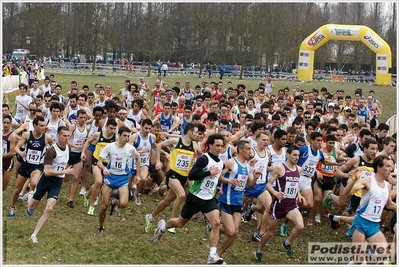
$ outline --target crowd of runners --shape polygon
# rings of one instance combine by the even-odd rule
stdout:
[[[28,84],[20,84],[15,103],[3,104],[3,191],[7,189],[12,173],[16,174],[16,185],[11,197],[8,216],[17,217],[17,200],[24,200],[27,215],[31,216],[47,192],[46,206],[30,238],[34,243],[38,242],[37,235],[48,219],[58,199],[63,181],[71,180],[68,208],[74,208],[76,195],[81,195],[89,216],[98,216],[98,232],[103,233],[106,227],[105,216],[127,207],[129,200],[141,206],[142,194],[159,194],[163,199],[142,219],[145,232],[154,231],[154,240],[159,242],[166,231],[174,233],[202,212],[207,219],[206,232],[209,236],[210,248],[207,264],[225,264],[222,255],[234,241],[240,229],[240,224],[256,217],[256,227],[253,231],[252,240],[260,243],[254,254],[255,262],[262,262],[263,250],[278,228],[280,235],[286,237],[282,245],[290,258],[295,254],[291,245],[305,228],[321,223],[321,215],[329,218],[333,230],[350,224],[348,234],[354,242],[387,243],[386,234],[396,230],[396,133],[388,136],[389,126],[379,120],[384,109],[372,90],[366,92],[359,88],[354,95],[345,94],[344,90],[330,91],[326,87],[305,91],[298,85],[277,90],[270,77],[255,89],[230,82],[204,82],[193,87],[190,81],[168,85],[160,74],[154,85],[148,84],[142,76],[138,81],[125,80],[122,90],[113,90],[110,84],[96,84],[94,88],[72,81],[68,89],[59,84],[52,75],[45,78],[42,85],[35,79],[30,79]],[[172,205],[170,220],[160,220],[153,226],[158,215]],[[95,180],[93,184],[87,183],[90,172]]]

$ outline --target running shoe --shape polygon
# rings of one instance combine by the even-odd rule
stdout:
[[[91,206],[90,206],[88,211],[87,214],[93,216],[94,215],[94,211],[95,207]]]
[[[89,206],[89,202],[90,202],[89,198],[86,197],[86,194],[82,195],[84,196],[84,207],[88,207]]]
[[[287,225],[281,225],[280,228],[280,236],[286,237],[287,235]]]
[[[315,218],[315,222],[320,223],[321,223],[321,218],[320,214],[316,214]]]
[[[328,207],[330,210],[336,209],[335,208],[335,203],[332,201],[330,201]]]
[[[26,213],[30,216],[32,216],[34,213],[35,212],[28,209],[26,209]]]
[[[333,220],[334,215],[333,214],[329,214],[328,217],[330,221],[331,228],[334,230],[338,229],[340,227],[340,223]]]
[[[105,230],[103,226],[100,226],[98,229],[98,233],[104,233]]]
[[[114,204],[114,201],[117,200],[113,197],[111,197],[110,204],[110,215],[111,217],[113,213],[115,208],[116,204]]]
[[[173,226],[172,228],[167,229],[169,233],[174,234],[176,234],[176,230]]]
[[[210,254],[208,257],[207,264],[223,264],[224,261],[223,258],[219,257],[216,253],[212,255]]]
[[[332,191],[329,191],[325,198],[323,199],[322,204],[325,208],[326,208],[331,200],[330,197],[332,195]]]
[[[68,207],[70,208],[74,208],[74,206],[73,201],[69,201],[67,204]]]
[[[312,227],[313,225],[313,220],[309,219],[307,223],[307,226]]]
[[[161,228],[165,226],[166,224],[165,220],[160,220],[156,229],[154,232],[154,241],[157,242],[161,240],[162,236],[165,233],[163,232],[162,232]]]
[[[303,217],[307,217],[309,215],[308,211],[302,211],[302,213]]]
[[[191,218],[191,220],[196,221],[198,219],[196,215],[193,215]]]
[[[9,217],[14,217],[16,213],[16,211],[15,207],[10,207],[10,210],[8,214]]]
[[[209,222],[206,226],[205,231],[206,231],[206,235],[209,236],[212,228],[212,226]]]
[[[99,202],[99,196],[97,196],[95,202],[94,201],[94,206],[97,206]]]
[[[258,251],[258,250],[254,253],[255,255],[255,262],[257,263],[261,263],[262,261],[263,252],[262,251]]]
[[[86,194],[86,190],[85,187],[82,186],[80,191],[79,195],[85,195]]]
[[[140,204],[141,206],[141,202],[139,194],[136,194],[135,197],[135,204],[139,206]]]
[[[130,195],[129,199],[134,199],[135,201],[136,194],[136,190],[138,190],[134,187],[132,188],[131,188],[129,193]]]
[[[37,237],[36,236],[32,234],[29,240],[30,240],[34,243],[38,243]]]
[[[32,191],[30,191],[24,195],[23,198],[24,201],[29,201],[29,199],[33,196],[34,192]]]
[[[18,200],[23,200],[23,195],[21,194],[19,194]]]
[[[252,215],[254,212],[254,210],[252,208],[254,204],[249,204],[246,211],[245,210],[244,217],[245,221],[249,222],[251,219]]]
[[[291,246],[289,245],[285,245],[285,241],[283,241],[283,246],[285,249],[287,253],[288,257],[292,258],[293,257],[293,253],[291,249]]]
[[[258,233],[255,232],[252,236],[252,241],[256,242],[260,242],[262,238],[262,235]]]
[[[149,219],[150,214],[146,214],[145,217],[145,233],[148,233],[149,232],[152,225],[152,223]]]

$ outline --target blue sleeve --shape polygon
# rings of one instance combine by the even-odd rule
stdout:
[[[308,148],[305,144],[305,146],[301,146],[299,149],[300,155],[297,165],[302,166],[303,164],[306,160],[308,156]]]
[[[320,161],[322,161],[322,163],[325,159],[324,155],[320,149],[319,151],[320,157]]]

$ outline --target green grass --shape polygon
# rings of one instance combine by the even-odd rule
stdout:
[[[23,202],[17,202],[17,215],[11,218],[7,217],[11,193],[16,181],[12,181],[8,189],[3,195],[3,255],[7,259],[3,264],[152,264],[205,264],[209,249],[209,241],[205,233],[205,224],[200,213],[197,221],[191,221],[181,229],[177,229],[176,236],[166,232],[161,242],[157,243],[153,242],[153,232],[159,219],[168,219],[172,208],[168,208],[155,219],[150,233],[144,233],[144,215],[151,212],[162,197],[142,195],[142,206],[137,206],[131,200],[126,209],[111,216],[107,213],[105,224],[106,233],[102,234],[97,234],[99,207],[96,207],[95,216],[86,215],[87,209],[83,207],[83,196],[77,195],[74,201],[76,207],[71,209],[66,206],[69,194],[70,182],[64,183],[59,200],[47,223],[38,234],[39,243],[33,244],[28,240],[45,206],[45,201],[41,202],[31,218],[25,212]],[[336,231],[330,230],[328,218],[322,218],[322,224],[317,224],[311,228],[307,227],[295,241],[292,246],[295,255],[294,259],[289,259],[281,245],[285,238],[279,236],[279,232],[270,240],[271,245],[265,247],[264,252],[263,263],[272,264],[307,264],[307,242],[350,242],[345,233],[345,226]],[[248,223],[242,223],[239,233],[234,243],[223,256],[226,262],[230,264],[253,264],[253,253],[257,248],[257,243],[251,241],[251,236],[256,227],[256,221],[252,220]],[[288,230],[292,229],[291,223]]]
[[[160,243],[153,243],[153,231],[160,219],[168,219],[171,213],[170,206],[155,219],[150,233],[144,233],[144,215],[151,212],[162,198],[158,196],[142,196],[142,206],[136,206],[131,200],[126,209],[112,216],[107,215],[105,222],[106,233],[97,234],[99,206],[96,208],[94,217],[86,215],[87,209],[83,207],[83,197],[77,194],[74,209],[66,207],[69,195],[71,181],[64,183],[59,200],[50,218],[38,235],[39,244],[33,244],[28,240],[45,206],[45,201],[41,202],[31,218],[25,212],[24,203],[18,201],[16,217],[11,218],[7,216],[11,198],[11,194],[15,187],[15,177],[10,180],[9,188],[2,195],[3,219],[3,264],[96,264],[135,264],[205,264],[209,251],[209,241],[205,233],[205,224],[200,213],[197,221],[191,221],[174,235],[167,232]],[[281,245],[284,239],[277,234],[270,240],[271,245],[264,248],[263,264],[307,264],[308,242],[351,242],[345,234],[346,227],[342,227],[336,231],[331,230],[328,219],[322,216],[322,223],[311,228],[307,227],[293,243],[294,259],[289,259]],[[305,91],[315,88],[319,89],[323,86],[333,92],[342,88],[348,94],[353,95],[355,89],[360,86],[366,94],[372,87],[376,92],[376,96],[381,102],[384,108],[383,121],[396,113],[396,88],[370,86],[366,84],[319,82],[300,84]],[[251,241],[251,236],[256,227],[256,221],[252,220],[248,223],[243,223],[235,241],[223,256],[227,264],[254,264],[253,254],[258,244]],[[130,78],[132,82],[138,82],[139,75],[114,75],[110,73],[106,76],[85,75],[73,73],[65,74],[49,70],[46,74],[54,73],[56,81],[62,85],[64,94],[69,88],[70,81],[76,80],[79,88],[86,83],[92,90],[95,83],[111,84],[114,92],[123,87],[125,79]],[[172,87],[177,80],[183,85],[186,79],[194,86],[204,80],[192,75],[183,76],[166,76],[164,80]],[[240,83],[246,84],[248,89],[256,89],[260,79],[247,78],[243,80],[231,78],[234,86]],[[275,91],[286,86],[290,88],[295,86],[297,82],[275,81]],[[152,86],[156,77],[145,77],[146,81]],[[16,95],[12,95],[9,99],[12,104]],[[230,79],[226,77],[222,80],[226,83]],[[88,185],[93,182],[91,176]],[[292,229],[291,223],[288,230]]]

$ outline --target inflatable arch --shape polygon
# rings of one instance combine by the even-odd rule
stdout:
[[[361,25],[350,25],[328,24],[319,28],[305,39],[300,46],[297,78],[300,81],[312,81],[314,58],[314,52],[328,41],[331,40],[357,41],[361,41],[371,50],[376,53],[376,84],[379,86],[389,86],[391,83],[391,76],[390,69],[392,65],[391,58],[391,50],[388,44],[369,27]]]

